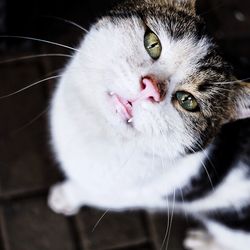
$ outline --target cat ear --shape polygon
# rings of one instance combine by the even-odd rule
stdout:
[[[246,83],[242,82],[243,83],[239,83],[239,89],[240,93],[237,98],[236,103],[237,103],[236,110],[236,115],[235,120],[250,118],[250,83]]]

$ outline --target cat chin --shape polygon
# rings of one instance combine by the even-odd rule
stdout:
[[[179,159],[185,156],[185,147],[179,142],[186,141],[186,147],[188,142],[193,143],[189,138],[179,137],[175,130],[171,128],[166,129],[167,125],[165,123],[164,129],[159,129],[159,121],[156,115],[155,119],[152,119],[154,111],[150,105],[145,103],[144,107],[136,107],[133,118],[132,117],[132,122],[129,122],[117,114],[114,109],[110,108],[109,113],[104,111],[103,115],[106,121],[103,125],[106,132],[105,133],[110,135],[110,140],[115,140],[119,141],[120,145],[127,141],[136,142],[139,148],[144,152],[149,155],[156,157],[161,157],[167,159],[167,161],[174,162]],[[100,119],[97,116],[96,119]]]

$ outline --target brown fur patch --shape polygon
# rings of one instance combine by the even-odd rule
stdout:
[[[197,70],[182,83],[180,83],[176,90],[185,91],[190,93],[196,98],[200,108],[199,112],[189,112],[181,108],[173,97],[173,103],[176,108],[183,119],[188,133],[192,135],[197,141],[194,147],[203,148],[211,142],[224,124],[235,119],[237,112],[237,106],[240,98],[247,95],[246,84],[241,83],[241,88],[236,83],[230,65],[224,60],[215,44],[211,42],[207,55],[197,63]],[[195,12],[195,0],[158,0],[154,1],[148,0],[137,0],[133,1],[127,1],[116,8],[110,13],[110,17],[115,20],[118,18],[128,18],[135,15],[143,20],[154,17],[166,27],[166,32],[171,36],[173,40],[180,40],[184,37],[193,37],[198,41],[203,38],[208,36],[206,32],[205,26],[202,20]],[[156,84],[161,93],[162,98],[165,96],[166,89],[165,90],[164,81]]]

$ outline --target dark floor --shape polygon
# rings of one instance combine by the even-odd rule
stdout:
[[[49,186],[63,178],[58,171],[50,152],[47,129],[47,119],[48,101],[56,81],[50,80],[33,87],[15,95],[0,99],[0,240],[0,250],[102,250],[106,249],[159,250],[163,242],[169,242],[168,250],[182,250],[182,241],[185,234],[185,228],[189,227],[192,223],[184,219],[175,216],[172,225],[171,235],[167,235],[165,240],[168,217],[162,214],[151,215],[142,211],[116,214],[108,213],[103,217],[104,212],[84,207],[77,216],[69,218],[55,214],[47,206],[46,200]],[[250,5],[246,0],[239,3],[235,0],[215,1],[206,4],[207,11],[203,12],[204,17],[208,18],[210,30],[215,34],[227,57],[234,64],[238,77],[249,77],[250,55]],[[65,62],[62,58],[52,56],[28,60],[24,60],[0,64],[0,96],[6,95],[44,78],[56,75]],[[33,42],[32,47],[22,42],[19,48],[9,48],[0,55],[1,61],[22,56],[43,53],[69,53],[54,46],[47,46]],[[82,35],[68,28],[57,41],[67,44],[72,44]]]

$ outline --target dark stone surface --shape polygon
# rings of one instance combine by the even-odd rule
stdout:
[[[44,97],[44,83],[25,91],[7,98],[0,99],[0,118],[1,122],[0,131],[0,197],[22,192],[48,188],[53,183],[59,178],[59,174],[57,170],[50,160],[48,145],[47,126],[45,118],[46,118],[48,105]],[[20,89],[34,82],[43,78],[38,70],[42,65],[31,63],[23,63],[1,65],[0,70],[1,79],[0,80],[0,96],[2,96]]]
[[[84,208],[81,212],[77,217],[79,225],[81,231],[80,236],[86,238],[81,241],[85,241],[89,248],[90,249],[107,249],[112,247],[137,244],[138,241],[145,241],[147,238],[147,231],[143,222],[143,218],[140,212],[114,213],[102,211],[91,209]]]
[[[7,245],[6,240],[7,237],[4,226],[4,219],[2,207],[3,208],[0,204],[0,250],[7,250],[6,245]]]
[[[147,243],[140,243],[142,244],[138,244],[134,246],[129,246],[129,245],[121,247],[115,248],[103,249],[106,250],[153,250],[152,245],[153,244]]]
[[[56,214],[48,209],[45,199],[37,198],[33,199],[21,200],[7,203],[4,208],[4,219],[7,235],[6,241],[9,246],[9,250],[54,250],[71,250],[75,249],[75,244],[69,228],[69,223],[65,217]]]
[[[150,225],[154,227],[156,237],[155,238],[157,249],[163,249],[180,250],[184,250],[183,245],[183,239],[185,238],[186,230],[191,226],[186,219],[187,218],[182,218],[174,215],[171,221],[171,215],[172,211],[170,211],[169,219],[165,214],[157,213],[159,214],[150,214],[149,216],[151,217],[152,225]]]

